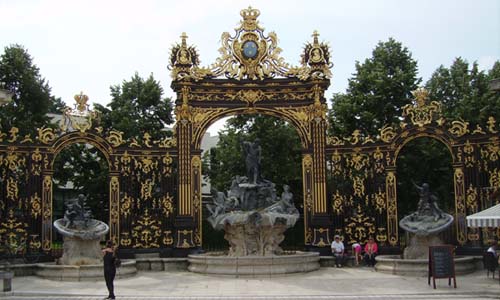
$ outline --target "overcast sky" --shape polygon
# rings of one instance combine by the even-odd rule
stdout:
[[[91,0],[79,1],[57,0],[0,0],[0,49],[13,44],[20,44],[27,48],[44,77],[49,81],[53,94],[72,106],[74,95],[82,91],[90,97],[90,102],[110,103],[109,87],[130,78],[136,71],[145,78],[151,73],[161,82],[166,95],[173,96],[170,87],[170,75],[167,69],[169,53],[172,44],[177,43],[183,31],[189,36],[188,43],[196,45],[199,51],[202,65],[209,65],[217,59],[221,33],[225,31],[233,33],[241,18],[238,12],[249,5],[261,10],[260,23],[268,32],[276,31],[285,61],[294,65],[298,64],[303,45],[310,40],[313,30],[319,30],[320,38],[330,44],[334,64],[331,88],[327,92],[327,99],[334,93],[345,91],[348,80],[354,71],[354,64],[371,56],[371,52],[377,43],[392,37],[404,44],[418,62],[419,73],[425,82],[439,65],[449,66],[456,57],[461,56],[470,62],[477,61],[482,69],[489,69],[500,56],[500,0],[442,1],[430,0],[408,1],[371,0],[359,1],[270,0],[232,1],[227,0],[207,1],[184,0],[180,1],[115,1]]]

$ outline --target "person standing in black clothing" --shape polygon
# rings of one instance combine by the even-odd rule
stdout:
[[[109,295],[106,299],[115,299],[113,282],[115,277],[116,272],[115,261],[115,249],[111,240],[107,240],[106,247],[102,250],[104,257],[103,261],[104,263],[104,275]]]

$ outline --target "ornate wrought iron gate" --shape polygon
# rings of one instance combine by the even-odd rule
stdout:
[[[91,143],[103,153],[109,165],[109,213],[110,237],[125,250],[159,249],[166,255],[184,255],[195,248],[204,246],[201,239],[201,139],[208,127],[222,117],[238,114],[266,114],[285,119],[296,129],[302,143],[302,157],[305,245],[312,248],[328,248],[333,234],[341,233],[349,240],[363,241],[371,233],[383,244],[395,246],[399,245],[396,183],[397,185],[396,163],[399,151],[409,141],[424,136],[437,139],[447,146],[453,158],[455,195],[457,243],[463,245],[479,239],[478,231],[466,227],[465,216],[481,209],[487,188],[500,189],[500,150],[498,128],[493,117],[482,127],[470,128],[465,120],[449,121],[441,117],[439,102],[428,102],[426,91],[420,90],[415,93],[415,105],[405,107],[405,120],[399,128],[385,126],[378,137],[365,136],[357,130],[348,138],[326,136],[326,108],[324,93],[329,86],[332,66],[328,45],[318,42],[318,34],[314,32],[312,41],[305,45],[300,66],[289,66],[281,57],[275,32],[265,34],[257,19],[260,11],[250,8],[241,11],[242,21],[234,35],[222,34],[221,55],[211,67],[200,67],[198,52],[186,43],[187,36],[183,33],[180,43],[173,47],[170,57],[172,88],[177,93],[175,134],[173,138],[151,141],[151,134],[145,133],[142,140],[124,140],[121,132],[104,129],[93,124],[94,113],[87,110],[85,94],[76,96],[78,104],[74,111],[67,111],[59,129],[39,128],[35,136],[19,137],[17,127],[0,133],[0,234],[7,236],[34,236],[37,246],[48,252],[52,246],[52,200],[54,159],[61,150],[74,143]],[[349,187],[339,187],[336,183],[341,179],[350,181]]]

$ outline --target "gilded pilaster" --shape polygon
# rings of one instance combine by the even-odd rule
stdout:
[[[326,214],[327,210],[326,191],[326,175],[325,168],[326,170],[325,147],[326,142],[325,129],[325,121],[321,118],[316,118],[312,120],[313,134],[313,151],[314,173],[314,214]]]
[[[109,205],[110,209],[110,217],[109,221],[110,233],[110,240],[112,240],[115,245],[118,245],[119,231],[119,217],[120,213],[119,208],[120,198],[119,200],[120,186],[119,179],[118,175],[110,175],[110,185],[109,183],[110,191],[109,189],[110,196],[110,201]]]
[[[191,126],[190,122],[183,123],[182,121],[178,124],[179,154],[179,216],[192,216],[191,180],[191,165],[190,138]]]
[[[313,194],[313,171],[312,156],[309,154],[304,154],[302,158],[303,184],[304,218],[304,230],[305,244],[311,244],[312,240],[312,229],[310,229],[309,218],[312,210]]]
[[[457,237],[457,241],[462,245],[466,244],[467,238],[466,215],[466,204],[464,176],[463,168],[461,166],[455,167],[454,174],[455,207],[456,211],[455,216],[455,220]]]
[[[42,247],[44,251],[50,251],[52,247],[52,174],[48,175],[44,175],[43,179],[42,194]]]
[[[197,224],[199,236],[199,239],[194,239],[198,246],[201,246],[202,241],[201,236],[202,238],[202,205],[201,182],[201,159],[199,155],[194,155],[191,160],[192,184],[192,191],[193,199],[192,201],[194,209],[194,213],[197,217]]]
[[[386,182],[387,216],[387,233],[390,245],[396,246],[398,242],[398,225],[397,202],[397,188],[396,184],[397,182],[396,178],[395,171],[389,171],[388,169],[386,176]]]

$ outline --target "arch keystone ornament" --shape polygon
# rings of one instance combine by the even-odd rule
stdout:
[[[220,55],[211,66],[201,67],[198,53],[195,47],[187,44],[187,35],[183,32],[180,42],[172,47],[169,67],[173,81],[171,87],[177,93],[176,108],[177,123],[176,130],[179,157],[178,212],[175,219],[178,228],[176,245],[182,248],[196,247],[196,238],[180,238],[185,235],[185,229],[201,235],[201,219],[199,184],[201,180],[201,165],[191,163],[200,153],[201,139],[210,125],[223,117],[240,114],[261,114],[273,116],[286,120],[295,128],[300,139],[305,160],[303,164],[304,184],[303,192],[305,204],[305,238],[310,245],[325,247],[330,238],[329,231],[330,222],[327,209],[325,148],[326,144],[326,100],[323,94],[330,84],[331,70],[330,53],[328,45],[319,41],[319,33],[314,31],[312,41],[306,44],[301,57],[301,66],[291,66],[280,56],[282,51],[278,44],[277,34],[273,32],[266,34],[258,19],[260,11],[251,7],[240,11],[242,19],[234,34],[224,32],[221,37]],[[322,236],[314,239],[309,238],[308,232],[320,232]]]

